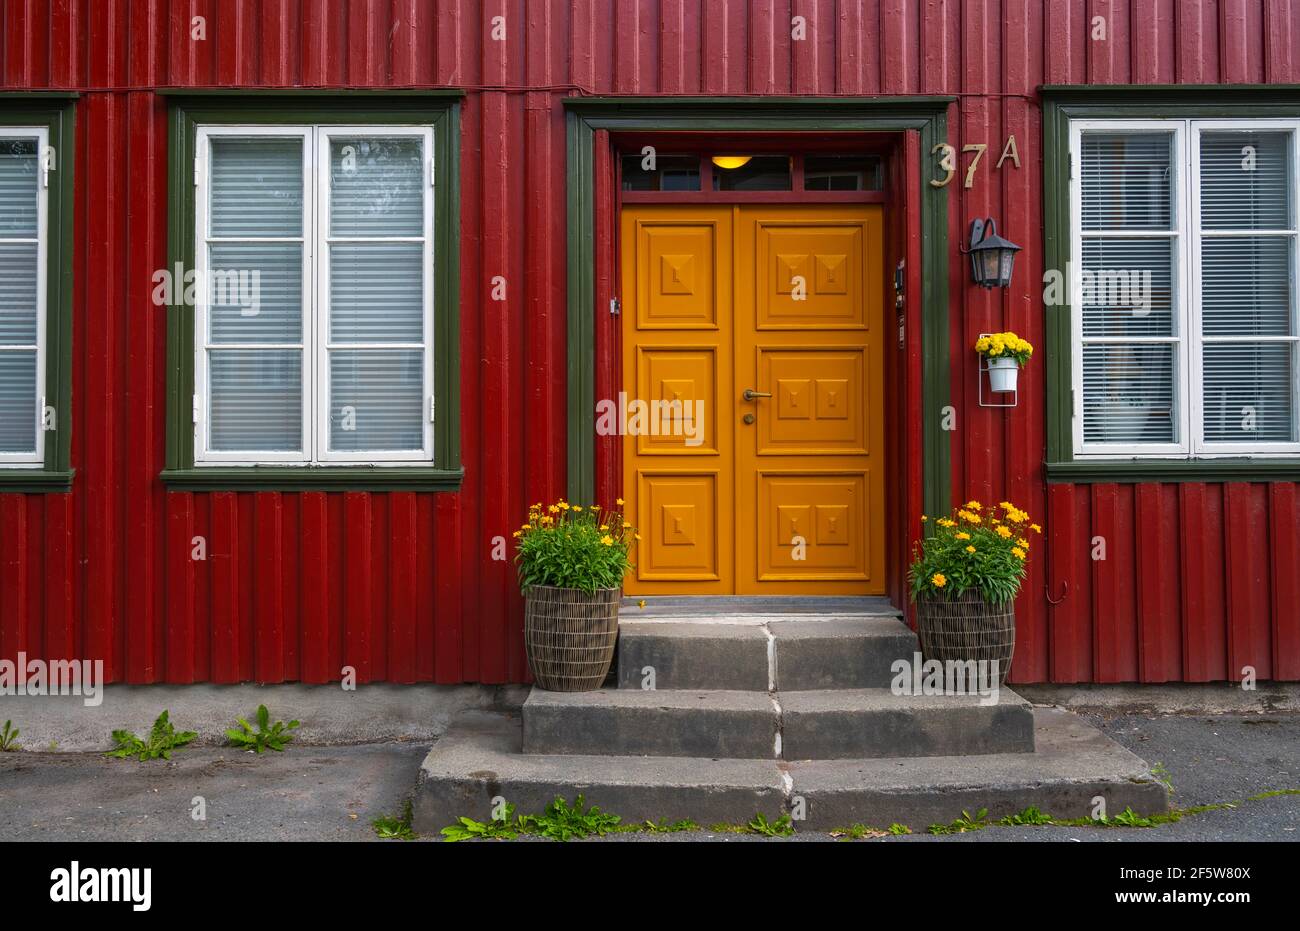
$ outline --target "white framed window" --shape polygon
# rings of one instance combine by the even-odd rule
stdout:
[[[1300,184],[1300,120],[1123,119],[1070,121],[1070,155],[1073,437],[1075,458],[1197,458],[1300,455],[1300,335],[1294,279],[1300,260],[1296,199]]]
[[[194,465],[409,465],[433,462],[433,129],[425,125],[222,125],[198,125],[195,153],[195,290]]]
[[[44,423],[47,344],[47,268],[49,248],[48,194],[49,190],[49,127],[29,127],[0,125],[0,468],[39,468],[45,465]]]

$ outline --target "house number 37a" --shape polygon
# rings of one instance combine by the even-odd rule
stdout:
[[[931,154],[938,156],[937,169],[945,174],[943,178],[931,178],[929,184],[936,188],[946,187],[957,174],[957,151],[951,144],[939,143],[932,147]],[[987,143],[973,143],[962,146],[962,154],[974,154],[967,167],[964,182],[964,188],[969,189],[973,186],[975,174],[982,158],[988,147]],[[1016,139],[1014,134],[1009,136],[995,167],[1000,169],[1004,161],[1010,158],[1017,169],[1021,166]]]

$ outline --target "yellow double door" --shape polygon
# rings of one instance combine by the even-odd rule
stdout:
[[[623,392],[602,425],[622,432],[624,509],[643,535],[624,589],[630,594],[864,594],[884,592],[883,301],[882,208],[874,205],[706,206],[658,205],[625,208],[621,218]]]

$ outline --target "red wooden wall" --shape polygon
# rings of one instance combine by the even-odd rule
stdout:
[[[954,400],[960,413],[953,454],[956,496],[1014,500],[1046,520],[1048,546],[1037,548],[1021,605],[1015,681],[1148,681],[1224,679],[1253,664],[1261,677],[1300,679],[1300,492],[1294,484],[1045,486],[1042,367],[1030,367],[1020,408],[1007,413],[977,407],[975,333],[1009,327],[1042,344],[1040,113],[1033,94],[1041,83],[1300,83],[1300,3],[1279,0],[504,0],[5,0],[0,28],[0,88],[78,90],[73,462],[78,474],[72,495],[0,495],[0,655],[104,657],[111,678],[133,682],[331,681],[347,662],[363,681],[523,681],[521,608],[509,564],[490,560],[491,539],[516,527],[527,502],[561,494],[565,483],[563,96],[567,94],[955,94],[949,142],[990,145],[970,191],[951,185],[951,241],[973,216],[995,215],[1006,234],[1025,245],[1014,287],[1004,294],[970,288],[955,252],[950,272]],[[164,315],[149,302],[151,272],[165,265],[165,105],[153,87],[452,86],[466,88],[462,148],[462,447],[467,478],[459,494],[167,493],[159,482],[164,440]],[[993,170],[1004,139],[1015,133],[1023,167]],[[499,273],[511,281],[507,305],[484,301],[484,283]],[[1089,559],[1094,534],[1111,541],[1108,561]],[[492,16],[506,16],[506,41],[488,40]],[[208,560],[190,560],[192,536],[208,538]],[[806,17],[807,40],[791,40],[793,15]],[[190,39],[193,16],[206,18],[207,40]],[[1095,16],[1106,18],[1107,40],[1091,39]]]

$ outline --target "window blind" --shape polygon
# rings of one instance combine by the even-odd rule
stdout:
[[[40,199],[42,195],[39,165],[41,147],[39,136],[0,136],[0,456],[15,462],[40,462],[38,400],[39,396],[40,326]]]

